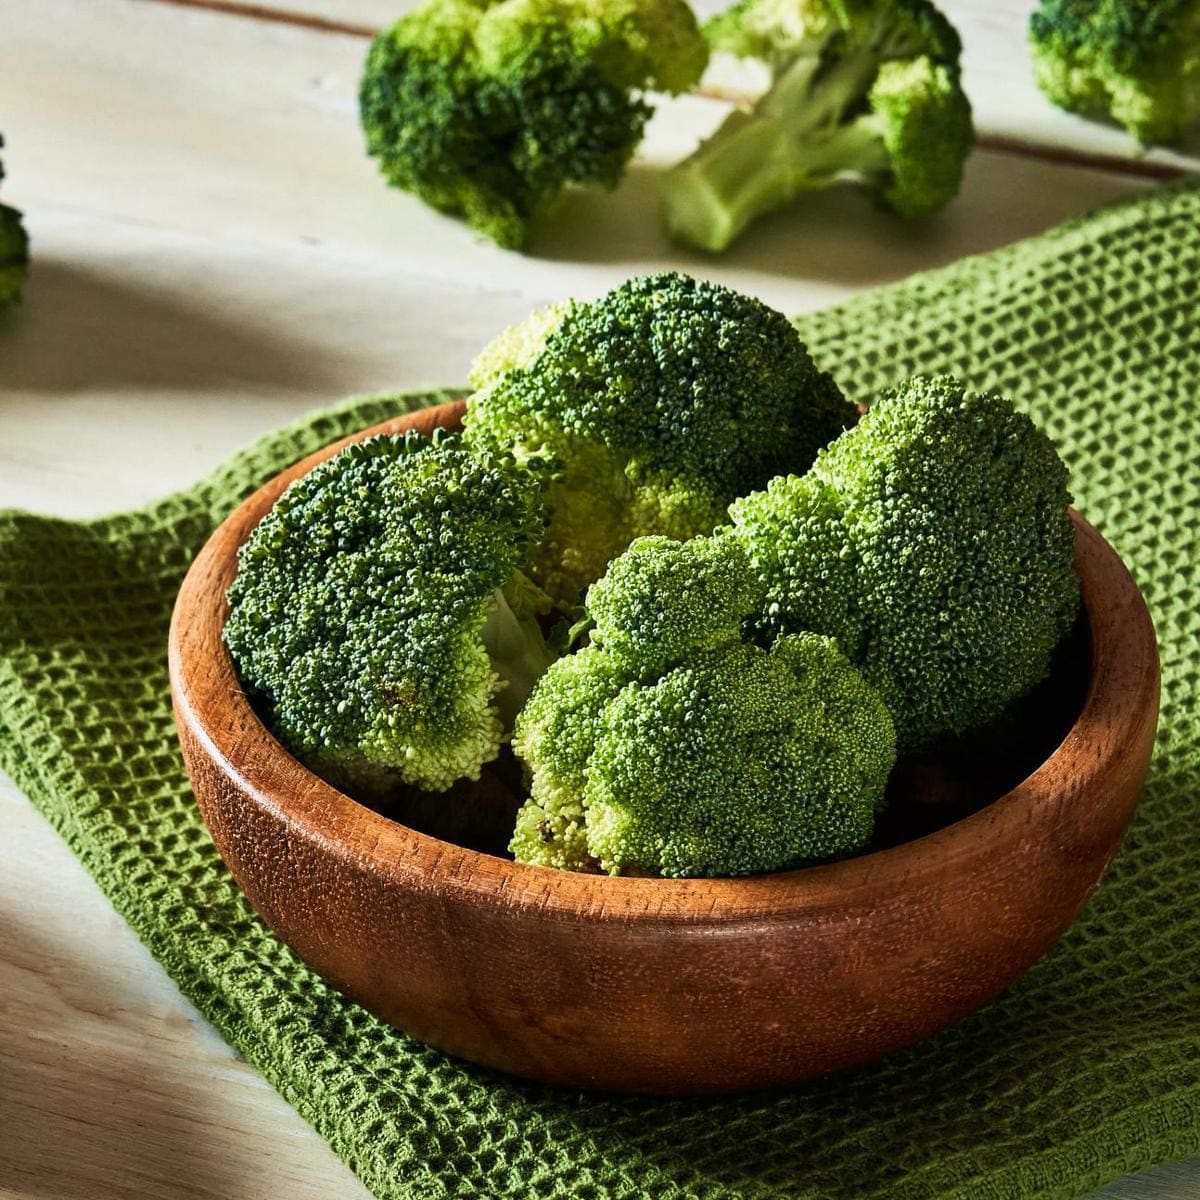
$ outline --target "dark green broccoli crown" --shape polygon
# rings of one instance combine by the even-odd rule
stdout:
[[[546,335],[540,352],[524,365],[499,376],[472,404],[466,423],[469,442],[507,448],[529,445],[530,430],[557,430],[609,448],[626,461],[633,481],[656,474],[702,481],[727,500],[785,470],[804,469],[823,445],[853,421],[854,413],[828,374],[818,371],[788,319],[756,299],[677,272],[633,278],[592,304],[573,304]]]
[[[807,479],[782,480],[732,506],[735,533],[768,587],[768,601],[756,626],[765,638],[808,628],[834,637],[889,704],[903,748],[987,723],[1046,674],[1051,652],[1075,618],[1079,599],[1066,469],[1048,438],[999,394],[966,392],[952,378],[916,379],[882,397],[855,428],[821,453]]]
[[[1030,41],[1037,83],[1055,104],[1084,113],[1108,112],[1143,142],[1174,141],[1188,125],[1200,120],[1200,0],[1042,0],[1041,8],[1030,16]]]
[[[615,873],[633,869],[669,876],[742,875],[847,853],[867,842],[894,757],[893,728],[883,703],[830,640],[809,634],[780,639],[770,652],[737,642],[697,653],[647,686],[629,685],[605,708],[587,775],[587,845],[604,870]]]
[[[712,537],[681,543],[650,537],[635,542],[588,593],[589,610],[596,623],[593,644],[549,667],[517,721],[514,744],[530,775],[530,798],[521,809],[510,849],[520,861],[555,867],[679,875],[743,874],[853,850],[868,837],[894,755],[893,726],[882,701],[831,640],[810,634],[778,640],[770,653],[740,640],[740,625],[762,596],[743,549],[727,537]]]
[[[481,638],[497,596],[524,564],[544,522],[543,499],[535,478],[504,461],[481,462],[450,439],[427,439],[379,437],[349,447],[290,486],[243,546],[229,598],[225,639],[245,683],[265,699],[272,725],[287,746],[316,768],[361,785],[388,778],[440,790],[462,776],[473,776],[498,747],[502,727],[491,700],[499,682]]]
[[[857,416],[828,375],[818,371],[788,319],[753,298],[676,272],[632,279],[595,302],[560,305],[505,333],[480,357],[474,377],[480,388],[469,404],[464,430],[469,445],[487,451],[511,451],[522,457],[549,451],[559,469],[549,495],[553,516],[535,571],[539,584],[568,605],[636,535],[660,533],[679,539],[710,530],[724,519],[727,502],[783,471],[804,469],[818,450]]]
[[[666,667],[695,649],[710,648],[738,638],[742,620],[758,608],[765,593],[742,548],[727,539],[697,537],[681,544],[663,536],[641,537],[611,563],[605,576],[588,590],[586,607],[595,624],[591,632],[591,640],[639,675]]]
[[[373,40],[360,87],[361,114],[368,147],[390,184],[412,191],[437,209],[458,216],[505,247],[519,247],[568,182],[614,187],[639,140],[651,110],[640,90],[652,86],[674,91],[688,88],[702,72],[707,50],[684,0],[638,4],[625,0],[498,0],[492,3],[463,0],[429,0]]]
[[[887,166],[876,179],[883,201],[901,216],[914,217],[940,209],[960,191],[964,163],[975,141],[970,105],[960,85],[956,72],[923,56],[912,61],[884,63],[870,92],[871,115],[866,121],[877,130],[886,153]]]

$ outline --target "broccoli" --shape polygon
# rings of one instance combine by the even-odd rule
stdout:
[[[428,0],[373,40],[360,87],[361,116],[368,147],[390,184],[413,192],[436,209],[457,216],[504,247],[520,248],[569,183],[616,186],[653,110],[643,94],[646,87],[674,93],[688,90],[700,77],[708,58],[706,43],[685,0]]]
[[[22,213],[0,202],[0,305],[11,303],[20,299],[21,289],[27,274],[28,260],[28,238],[22,223]],[[3,167],[0,163],[0,181],[4,176]],[[0,136],[0,148],[5,144]]]
[[[742,549],[728,537],[699,537],[682,543],[661,536],[638,538],[587,595],[593,625],[591,645],[558,661],[543,675],[517,722],[513,744],[530,774],[530,796],[519,813],[510,849],[518,861],[567,869],[679,876],[748,874],[847,853],[868,841],[894,755],[894,732],[884,703],[830,639],[809,633],[778,638],[769,651],[741,639],[740,624],[762,601],[763,592]]]
[[[1060,107],[1086,114],[1107,112],[1144,144],[1176,141],[1187,126],[1200,121],[1200,3],[1195,0],[1042,0],[1042,7],[1031,15],[1030,42],[1036,81],[1048,98]]]
[[[912,380],[880,398],[857,425],[820,453],[808,475],[783,477],[731,505],[732,536],[744,547],[767,590],[766,601],[750,625],[764,642],[802,629],[832,636],[889,705],[902,751],[919,747],[944,734],[960,733],[984,725],[1047,674],[1051,652],[1073,623],[1079,601],[1066,469],[1048,438],[999,394],[967,392],[951,377]]]
[[[531,567],[534,579],[564,607],[577,603],[581,593],[638,534],[664,534],[681,540],[725,522],[727,503],[783,471],[804,471],[820,448],[858,417],[829,376],[817,369],[788,319],[757,300],[675,272],[632,279],[595,302],[557,304],[501,335],[477,360],[465,423],[466,444],[481,452],[511,452],[532,468],[554,474],[549,488],[550,526]]]
[[[743,0],[705,26],[713,48],[763,60],[772,70],[773,84],[752,110],[735,110],[711,138],[663,177],[661,210],[669,232],[679,240],[708,251],[724,250],[756,217],[786,205],[801,194],[848,178],[859,181],[887,207],[905,217],[920,216],[942,207],[956,195],[974,138],[970,106],[960,84],[958,35],[943,15],[927,0]]]
[[[384,793],[399,783],[440,791],[461,778],[478,778],[481,765],[495,756],[504,735],[536,679],[552,660],[537,619],[548,603],[521,570],[544,525],[544,498],[537,478],[506,460],[480,461],[451,438],[377,437],[349,447],[290,485],[243,545],[231,589],[224,638],[247,688],[262,701],[271,725],[287,748],[331,782],[370,794]]]

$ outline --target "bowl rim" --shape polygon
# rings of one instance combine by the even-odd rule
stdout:
[[[911,889],[948,871],[1052,835],[1074,804],[1090,795],[1092,784],[1113,771],[1112,756],[1127,734],[1156,721],[1159,683],[1157,646],[1150,616],[1134,580],[1112,548],[1073,508],[1076,563],[1092,638],[1092,669],[1081,712],[1056,749],[1020,783],[984,807],[940,829],[892,846],[834,862],[741,877],[675,879],[585,874],[520,863],[437,839],[383,816],[330,785],[291,756],[258,717],[242,689],[221,634],[237,548],[289,483],[351,443],[373,436],[459,427],[466,403],[455,400],[382,422],[330,443],[272,478],[240,503],[211,534],[188,571],[175,603],[169,634],[169,670],[177,723],[185,724],[213,763],[262,809],[325,852],[404,887],[457,893],[464,899],[535,911],[546,917],[591,914],[633,922],[728,923],[770,916],[812,920],[859,904],[878,910],[881,878],[889,876]],[[1102,566],[1109,594],[1101,596],[1096,574]],[[1129,668],[1150,661],[1153,670]]]

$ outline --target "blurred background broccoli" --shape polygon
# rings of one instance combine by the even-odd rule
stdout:
[[[1030,41],[1036,80],[1048,98],[1061,107],[1087,115],[1105,114],[1127,128],[1142,144],[1176,142],[1188,127],[1200,121],[1200,4],[1195,0],[1045,0],[1030,18]]]
[[[474,229],[510,249],[523,247],[539,221],[551,211],[567,183],[614,188],[639,142],[652,109],[645,91],[684,92],[698,80],[707,62],[707,46],[685,0],[428,0],[373,40],[360,87],[361,118],[369,149],[390,184],[413,192],[439,211],[463,218]]]
[[[24,227],[21,212],[0,202],[0,306],[19,300],[28,269],[28,237]],[[3,166],[0,162],[0,181],[4,178]],[[5,144],[0,136],[0,149]]]
[[[737,108],[708,140],[664,177],[662,192],[663,217],[671,235],[710,252],[725,249],[755,218],[788,204],[803,193],[849,179],[858,182],[886,206],[906,218],[923,215],[944,206],[959,190],[964,162],[974,143],[971,109],[960,82],[958,35],[947,19],[927,0],[743,0],[705,25],[713,49],[763,61],[771,69],[772,86],[751,109]]]

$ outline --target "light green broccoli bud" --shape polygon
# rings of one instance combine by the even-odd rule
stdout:
[[[609,873],[647,872],[667,876],[722,876],[762,872],[850,853],[868,842],[896,751],[892,723],[880,698],[830,639],[806,633],[778,639],[770,652],[738,642],[696,653],[649,685],[630,684],[604,709],[586,778],[588,853]]]
[[[594,747],[597,715],[626,682],[627,676],[615,660],[592,645],[556,661],[542,677],[517,720],[513,738],[513,750],[523,762],[530,781],[530,795],[518,814],[515,832],[509,848],[519,862],[581,871],[595,867],[587,848],[584,812],[585,769]]]
[[[586,608],[594,622],[590,639],[617,661],[627,663],[637,675],[664,668],[696,650],[712,648],[739,639],[742,619],[760,605],[765,591],[745,556],[717,538],[698,537],[682,543],[660,536],[638,538],[609,567],[607,574],[589,589]]]
[[[894,756],[894,731],[882,701],[830,640],[812,634],[780,639],[770,652],[741,640],[740,627],[763,594],[738,543],[719,535],[679,543],[660,537],[637,539],[587,595],[594,642],[574,655],[560,659],[542,676],[517,723],[513,744],[530,777],[530,797],[519,814],[510,849],[519,861],[568,869],[679,875],[742,874],[850,852],[868,839]]]

